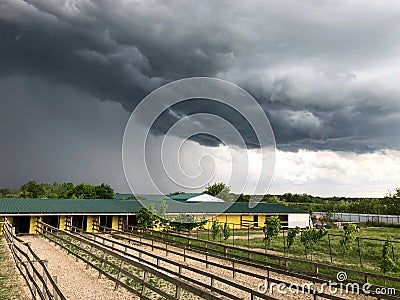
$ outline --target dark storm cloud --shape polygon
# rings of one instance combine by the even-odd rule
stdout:
[[[364,152],[384,148],[399,148],[398,133],[400,108],[397,100],[400,95],[398,84],[400,70],[392,67],[400,64],[398,57],[400,27],[398,18],[400,10],[397,2],[379,4],[354,1],[327,3],[309,1],[286,3],[279,1],[249,1],[236,3],[220,1],[203,1],[198,3],[183,1],[35,1],[1,0],[0,5],[0,75],[4,77],[15,75],[38,77],[52,84],[61,84],[89,92],[97,99],[119,102],[130,112],[144,96],[158,86],[176,79],[194,76],[215,76],[232,81],[251,92],[269,115],[279,148],[287,150],[306,148]],[[238,115],[229,114],[224,107],[208,105],[207,109],[216,114],[228,117],[238,128],[249,146],[256,145],[252,131]],[[167,115],[159,121],[153,132],[162,135],[175,119]],[[174,107],[175,114],[187,115],[195,112],[194,108],[204,111],[201,105]],[[208,136],[197,136],[195,140],[202,144],[216,146],[217,142]],[[57,100],[48,99],[54,106]]]

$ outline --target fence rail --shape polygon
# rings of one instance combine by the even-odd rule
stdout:
[[[338,219],[344,222],[359,222],[357,223],[364,222],[377,223],[396,224],[400,224],[400,215],[389,215],[371,214],[349,213],[331,213],[330,216],[331,219]],[[313,211],[312,216],[322,215],[324,216],[328,216],[328,213],[324,212],[314,212]]]
[[[185,299],[184,292],[197,296],[203,299],[214,300],[229,299],[239,300],[240,298],[230,294],[215,285],[215,281],[224,280],[214,274],[210,274],[203,272],[202,276],[208,276],[210,280],[208,285],[205,281],[200,281],[183,274],[183,270],[196,271],[188,266],[181,264],[173,264],[179,269],[175,271],[160,265],[161,259],[157,258],[156,264],[129,256],[125,251],[116,251],[103,243],[94,240],[90,240],[76,233],[75,234],[60,230],[42,222],[38,222],[38,233],[56,244],[85,263],[99,272],[99,276],[103,275],[115,283],[115,288],[121,286],[142,299],[152,299],[146,295],[150,291],[166,299],[176,300],[179,299]],[[276,299],[267,296],[261,299]],[[163,281],[155,286],[153,282]],[[77,230],[73,226],[71,230]],[[166,292],[166,286],[170,293]]]
[[[49,300],[47,299],[56,300],[66,300],[66,299],[57,285],[57,278],[51,276],[46,266],[47,261],[40,259],[31,248],[30,244],[17,237],[15,234],[15,228],[5,219],[3,226],[3,234],[10,249],[17,268],[24,279],[25,280],[30,291],[33,299]]]
[[[400,278],[356,270],[328,264],[275,255],[245,248],[228,245],[169,232],[161,232],[149,229],[144,231],[137,227],[129,226],[129,230],[123,232],[107,228],[100,228],[115,234],[127,234],[138,237],[142,243],[142,239],[147,239],[151,241],[156,241],[173,246],[184,248],[201,253],[207,252],[211,256],[222,259],[233,259],[238,262],[252,266],[263,267],[275,272],[288,275],[295,277],[304,275],[313,277],[316,276],[320,279],[331,280],[337,280],[333,273],[346,272],[352,282],[361,284],[376,282],[384,282],[385,284],[391,284],[397,287],[400,285]],[[380,295],[379,298],[384,299],[400,299],[389,295]],[[371,284],[371,288],[387,288],[384,286],[375,284]],[[400,295],[400,290],[396,288],[396,295]]]

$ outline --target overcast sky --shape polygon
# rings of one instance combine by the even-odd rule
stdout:
[[[178,79],[199,76],[215,77],[229,81],[248,91],[259,103],[268,117],[275,135],[277,149],[274,178],[269,193],[297,192],[325,196],[381,196],[400,185],[400,5],[399,1],[191,1],[25,0],[0,0],[0,186],[16,188],[29,180],[44,182],[65,181],[99,183],[108,182],[119,192],[129,192],[121,161],[121,147],[125,126],[131,113],[142,99],[156,88]],[[254,133],[239,115],[232,114],[226,107],[197,100],[173,106],[158,119],[151,131],[153,140],[161,139],[172,125],[184,116],[200,112],[213,113],[225,118],[236,127],[250,151],[254,151]],[[180,159],[189,168],[201,153],[212,152],[217,159],[201,162],[204,169],[217,167],[214,180],[225,180],[231,169],[229,159],[222,159],[227,147],[239,157],[246,152],[234,142],[225,147],[207,135],[200,135],[187,142]],[[257,180],[257,155],[252,153],[249,180]],[[147,181],[135,183],[136,193],[155,192]],[[164,190],[176,191],[179,187],[163,182]],[[233,179],[231,183],[233,191],[241,190]]]

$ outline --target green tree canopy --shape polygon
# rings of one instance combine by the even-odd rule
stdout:
[[[205,193],[215,197],[217,197],[223,200],[228,201],[230,200],[230,187],[225,184],[221,182],[219,183],[215,183],[212,185],[207,186],[207,187],[204,192]]]

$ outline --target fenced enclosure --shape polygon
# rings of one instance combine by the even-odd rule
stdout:
[[[329,214],[330,219],[335,220],[339,220],[345,222],[368,223],[372,224],[376,223],[393,224],[400,224],[400,215],[390,215],[370,214],[348,213],[333,213]],[[327,212],[312,212],[312,216],[322,215],[324,216],[328,216]]]
[[[119,238],[126,238],[122,234],[128,234],[128,238],[135,238],[141,242],[155,248],[154,242],[160,242],[165,244],[165,248],[174,246],[180,248],[184,253],[189,250],[199,253],[207,253],[208,256],[227,260],[230,263],[234,262],[243,264],[252,267],[264,268],[266,272],[275,272],[303,279],[320,283],[330,280],[335,280],[335,275],[340,272],[346,272],[351,282],[366,283],[371,283],[374,288],[384,287],[388,284],[392,287],[396,287],[396,294],[399,294],[400,278],[362,271],[352,269],[328,264],[309,261],[266,253],[255,250],[206,240],[198,239],[195,237],[181,235],[176,233],[166,232],[161,232],[153,230],[142,230],[138,228],[130,227],[130,230],[123,232],[110,229],[105,229]],[[380,295],[380,299],[396,299],[389,295]]]
[[[217,283],[232,284],[225,279],[215,274],[211,274],[171,260],[161,258],[130,247],[126,245],[116,248],[118,242],[107,242],[94,234],[91,239],[77,233],[81,230],[75,227],[70,228],[76,233],[63,231],[42,222],[38,222],[38,233],[85,263],[99,272],[99,276],[104,276],[115,283],[115,289],[122,287],[141,299],[151,299],[156,298],[176,300],[197,297],[193,299],[233,299],[237,300],[243,299],[229,293]],[[241,288],[250,295],[249,299],[253,299],[256,294],[261,299],[276,299],[236,284],[236,288]],[[199,275],[204,279],[200,280],[187,275],[187,271],[194,272]],[[127,250],[136,251],[136,255],[129,254]]]
[[[46,266],[47,262],[39,258],[32,249],[29,244],[16,236],[15,232],[15,228],[10,225],[6,218],[3,227],[3,234],[9,247],[17,268],[24,279],[29,289],[33,299],[50,300],[67,300],[64,296],[57,285],[57,278],[51,276]]]

